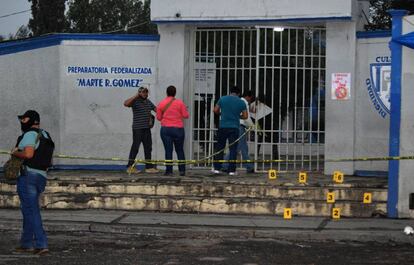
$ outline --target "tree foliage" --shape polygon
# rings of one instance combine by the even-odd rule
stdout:
[[[66,0],[27,0],[32,3],[31,8],[32,13],[32,17],[29,21],[29,27],[32,32],[33,36],[44,35],[42,34],[53,33],[64,32],[66,28],[65,9],[65,4]]]
[[[157,30],[155,25],[150,22],[150,0],[28,0],[32,5],[32,18],[29,22],[29,27],[33,36],[37,36],[49,33],[59,33],[63,32],[82,33],[105,33],[130,34],[134,33],[149,34],[156,34]],[[67,6],[69,10],[65,10]]]
[[[70,24],[70,32],[89,33],[101,32],[114,33],[148,33],[146,34],[156,33],[156,29],[154,25],[150,24],[150,1],[148,0],[143,1],[139,0],[119,0],[115,1],[111,0],[69,0],[69,9],[67,14],[67,18]]]
[[[366,30],[387,30],[391,28],[391,17],[388,12],[391,9],[403,9],[408,10],[410,14],[414,14],[414,0],[370,0],[371,7],[370,10],[370,24],[366,25]]]
[[[21,26],[20,26],[16,33],[17,34],[15,34],[13,39],[22,39],[27,38],[29,37],[31,32],[29,28],[27,27],[29,26],[23,25]]]

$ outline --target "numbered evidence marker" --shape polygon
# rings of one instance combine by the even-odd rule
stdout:
[[[274,180],[277,178],[276,170],[272,169],[268,171],[268,177],[269,179]]]
[[[332,211],[332,218],[335,219],[340,219],[340,208],[333,208]]]
[[[292,212],[291,208],[284,208],[284,219],[292,219]]]
[[[370,193],[364,193],[363,202],[364,204],[368,204],[372,203],[372,194]]]
[[[333,181],[337,183],[343,183],[344,179],[344,174],[340,171],[334,171],[333,177]]]
[[[299,183],[306,183],[307,181],[307,173],[305,172],[300,172],[299,175],[298,179]]]
[[[335,193],[333,192],[328,192],[327,195],[327,203],[335,203]]]

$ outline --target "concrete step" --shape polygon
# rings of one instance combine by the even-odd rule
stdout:
[[[341,208],[341,216],[348,217],[370,217],[379,215],[383,215],[386,211],[386,203],[378,203],[364,204],[359,202],[349,201],[338,201],[332,204],[321,201],[279,199],[239,198],[224,198],[185,196],[154,196],[123,194],[78,194],[76,195],[64,193],[46,193],[41,198],[41,204],[44,208],[51,209],[100,209],[123,210],[149,211],[199,213],[236,214],[267,215],[283,215],[284,208],[291,208],[293,215],[300,216],[332,216],[332,208]],[[1,192],[0,197],[0,208],[6,208],[19,207],[19,199],[16,193]]]
[[[364,193],[371,193],[373,202],[387,202],[387,190],[378,188],[366,187],[364,188],[338,184],[320,187],[304,185],[275,185],[270,183],[261,185],[245,183],[224,183],[212,181],[198,182],[192,182],[190,181],[182,182],[160,183],[156,181],[144,183],[130,182],[116,183],[103,181],[97,182],[74,180],[76,181],[68,181],[50,180],[44,193],[90,194],[112,194],[166,196],[186,196],[209,197],[236,198],[253,198],[315,200],[326,200],[328,192],[333,192],[337,201],[343,200],[359,202],[363,200]],[[3,183],[0,187],[0,192],[14,192],[16,189],[15,185],[10,183]]]
[[[308,184],[299,184],[296,177],[289,175],[281,176],[275,181],[268,180],[266,174],[244,175],[233,178],[226,176],[212,177],[207,174],[195,173],[188,177],[166,177],[154,175],[139,175],[134,177],[118,173],[91,173],[79,172],[75,173],[59,172],[52,174],[41,200],[43,207],[53,209],[98,209],[181,212],[265,215],[283,215],[284,208],[291,208],[293,215],[302,216],[331,216],[332,208],[341,208],[341,215],[348,217],[367,217],[386,214],[387,191],[384,180],[348,178],[346,182],[341,184],[333,183],[330,177],[321,175],[310,178]],[[19,201],[14,183],[6,181],[0,179],[0,208],[19,207]],[[371,193],[373,201],[369,204],[363,203],[364,193]],[[327,193],[332,191],[335,195],[335,203],[327,203]]]

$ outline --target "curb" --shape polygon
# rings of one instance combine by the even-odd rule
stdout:
[[[338,241],[371,242],[405,244],[414,245],[414,237],[405,235],[402,230],[369,230],[327,229],[319,230],[281,227],[281,228],[224,227],[203,225],[199,226],[173,225],[142,225],[120,224],[95,223],[83,222],[49,222],[44,223],[46,232],[87,232],[96,233],[141,235],[149,237],[172,238],[196,238],[227,239],[270,239],[300,241],[316,241],[327,242]],[[21,226],[20,221],[4,219],[0,221],[0,231],[21,231]]]

